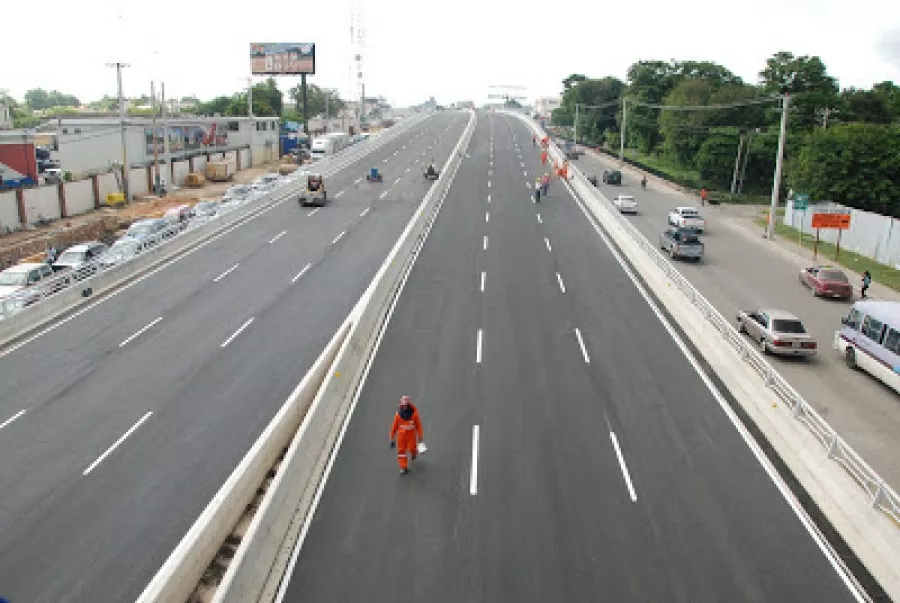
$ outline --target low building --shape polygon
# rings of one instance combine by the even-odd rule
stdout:
[[[249,149],[251,165],[278,159],[279,125],[276,117],[178,117],[168,119],[166,127],[169,153],[173,161],[194,156],[234,151],[240,149]],[[75,179],[91,174],[107,172],[123,163],[123,149],[120,118],[111,117],[62,117],[45,124],[40,129],[43,133],[56,132],[59,166],[65,172],[70,172]],[[161,161],[166,149],[162,123],[157,118],[154,137],[154,124],[151,118],[128,118],[125,122],[125,150],[130,168],[146,167],[154,162],[154,148]]]
[[[534,111],[538,118],[549,119],[553,111],[561,106],[561,97],[544,97],[535,99]]]

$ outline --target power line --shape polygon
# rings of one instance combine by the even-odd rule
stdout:
[[[629,97],[626,101],[630,104],[650,108],[654,108],[664,110],[685,111],[702,110],[722,110],[769,103],[782,100],[783,96],[779,95],[775,96],[744,100],[724,104],[712,105],[665,105],[650,103]]]

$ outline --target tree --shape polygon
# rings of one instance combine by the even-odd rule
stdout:
[[[327,109],[328,117],[332,117],[336,116],[346,107],[346,103],[339,96],[335,90],[321,88],[313,84],[307,84],[307,91],[308,113],[309,117],[314,117],[318,115],[325,115]],[[289,90],[289,96],[294,100],[296,111],[302,115],[303,106],[302,103],[302,86],[299,84]]]
[[[889,95],[881,93],[876,89],[868,90],[862,90],[854,88],[849,88],[841,92],[841,112],[840,116],[842,122],[860,122],[880,124],[889,124],[894,120],[889,103]]]
[[[640,61],[631,65],[627,71],[628,97],[652,104],[660,104],[675,85],[677,72],[672,62],[656,61]],[[659,110],[640,106],[630,105],[627,112],[628,121],[626,125],[627,145],[632,142],[643,152],[648,152],[661,141],[658,123]],[[617,116],[617,120],[621,125],[622,117],[620,112]]]
[[[75,107],[80,106],[80,101],[75,97],[71,95],[67,95],[55,90],[48,92],[40,88],[36,88],[25,92],[25,102],[29,109],[34,110],[40,110],[55,107]]]
[[[858,123],[837,125],[826,129],[818,128],[810,133],[805,144],[791,163],[788,173],[789,182],[794,189],[808,192],[814,199],[835,201],[852,207],[900,218],[900,189],[895,184],[900,178],[900,127]]]
[[[681,111],[671,110],[661,112],[659,119],[659,128],[664,140],[664,148],[667,154],[683,165],[691,165],[704,140],[707,136],[713,115],[713,111]],[[683,79],[676,86],[663,100],[663,105],[690,106],[710,105],[715,91],[715,85],[707,79]]]
[[[603,139],[606,131],[616,127],[615,115],[619,100],[622,96],[626,87],[623,82],[613,77],[606,77],[602,79],[583,79],[563,93],[561,109],[565,109],[565,117],[559,116],[572,125],[576,114],[576,103],[584,105],[577,113],[579,118],[578,129],[579,139],[586,139],[592,142],[598,142]]]
[[[581,74],[571,74],[562,81],[563,87],[565,91],[567,91],[574,86],[581,82],[587,80],[587,77]]]
[[[839,103],[837,81],[827,74],[826,66],[818,56],[802,56],[796,57],[790,52],[780,51],[767,60],[765,68],[759,73],[760,82],[766,92],[774,94],[791,93],[791,104],[794,108],[790,116],[789,123],[792,127],[808,128],[818,123],[817,110],[835,107]]]

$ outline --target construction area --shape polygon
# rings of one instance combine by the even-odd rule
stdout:
[[[193,205],[202,201],[218,201],[229,187],[239,184],[248,184],[261,175],[272,172],[285,171],[282,162],[276,161],[259,165],[234,173],[229,180],[215,182],[207,180],[201,175],[193,180],[200,186],[178,188],[161,197],[149,194],[135,195],[132,202],[114,207],[104,207],[75,216],[53,221],[48,224],[31,226],[26,230],[0,235],[0,270],[24,261],[43,261],[47,249],[51,247],[61,250],[78,243],[89,241],[99,241],[110,244],[136,220],[162,217],[168,209],[182,205]]]

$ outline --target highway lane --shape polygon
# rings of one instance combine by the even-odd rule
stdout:
[[[436,117],[421,133],[378,152],[372,159],[388,157],[383,185],[352,184],[366,168],[343,175],[345,194],[312,216],[291,201],[228,235],[216,253],[201,253],[177,263],[4,358],[0,370],[31,370],[31,376],[46,374],[51,383],[30,391],[24,374],[18,375],[16,403],[31,404],[28,412],[0,433],[0,481],[18,486],[0,491],[0,532],[4,546],[0,556],[0,579],[4,595],[25,601],[121,601],[135,598],[286,398],[361,294],[427,189],[419,169],[422,152],[433,152],[439,160],[450,152],[467,121],[464,115]],[[41,350],[68,350],[68,365],[46,365]],[[109,447],[149,412],[153,412],[113,452],[103,457]],[[86,333],[75,348],[71,329]],[[143,332],[139,330],[160,316],[164,319]],[[237,262],[240,266],[214,282]],[[253,322],[236,334],[251,317]]]
[[[320,501],[285,588],[283,601],[543,601],[554,600],[687,601],[854,600],[686,359],[558,181],[545,202],[533,204],[526,185],[541,171],[526,128],[508,117],[482,117],[471,147],[472,161],[462,167],[397,304],[353,413]],[[394,454],[386,447],[387,428],[400,394],[410,394],[419,405],[430,450],[405,477],[398,476]]]
[[[703,237],[706,244],[706,256],[700,265],[677,261],[680,272],[727,318],[733,318],[738,310],[759,307],[773,307],[788,310],[801,317],[808,329],[818,339],[820,350],[817,358],[811,360],[770,357],[770,361],[823,417],[895,488],[900,486],[900,451],[896,436],[900,429],[900,400],[894,392],[863,372],[847,369],[840,354],[831,348],[832,336],[852,303],[814,298],[799,283],[798,275],[801,265],[789,261],[761,237],[761,228],[755,226],[749,233],[735,228],[735,213],[728,207],[709,206],[702,209],[711,229]],[[640,205],[640,215],[628,218],[650,240],[655,242],[665,225],[667,212],[677,205],[690,204],[678,193],[652,183],[650,190],[641,191],[638,178],[627,171],[623,173],[623,187],[600,184],[601,189],[610,199],[617,194],[634,194]],[[587,154],[576,162],[585,173],[600,172],[604,165],[612,165]],[[853,282],[857,294],[859,283]]]

